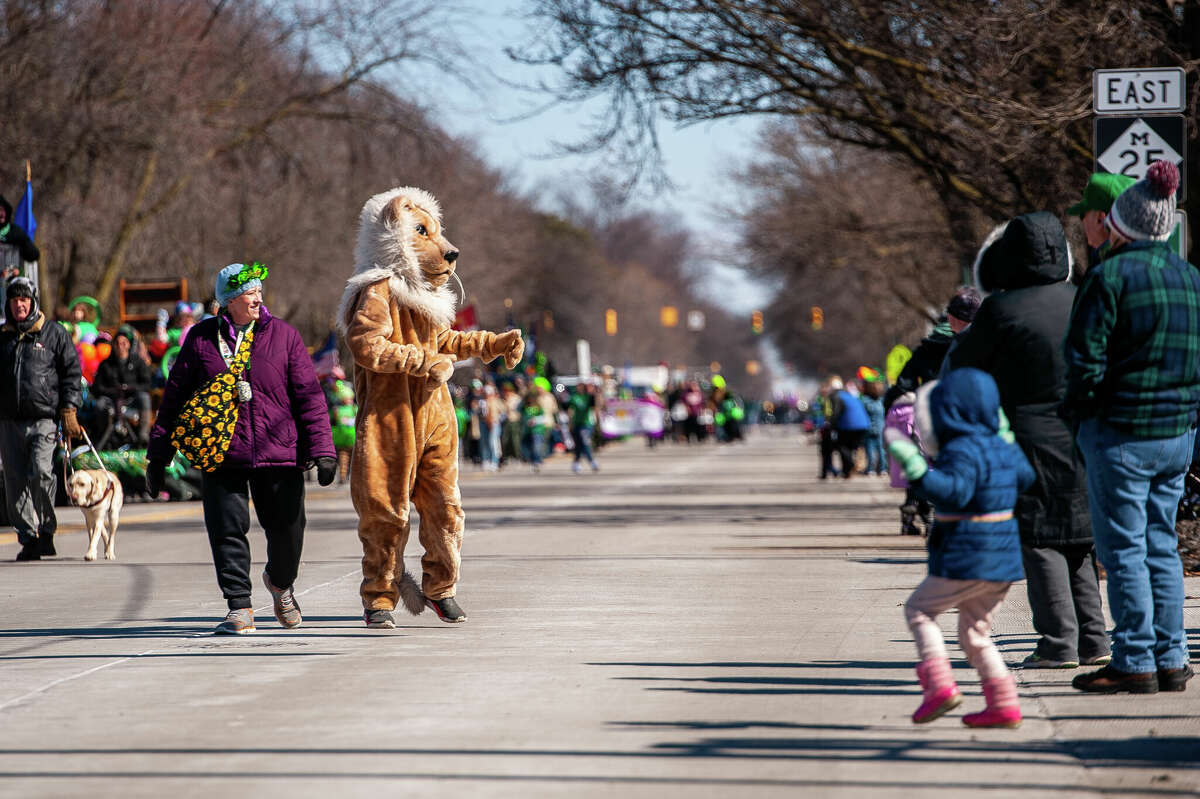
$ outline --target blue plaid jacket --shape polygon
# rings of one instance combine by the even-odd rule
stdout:
[[[1080,288],[1066,340],[1067,387],[1063,412],[1076,419],[1097,417],[1118,430],[1142,438],[1164,438],[1180,435],[1194,425],[1200,401],[1200,273],[1161,242],[1138,241],[1126,244],[1089,272]]]

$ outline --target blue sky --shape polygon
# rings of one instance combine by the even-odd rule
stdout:
[[[477,141],[488,161],[515,176],[518,187],[535,195],[540,185],[567,186],[584,174],[604,167],[603,155],[552,157],[555,141],[577,142],[585,138],[592,108],[553,107],[528,120],[508,121],[545,104],[546,97],[507,87],[503,83],[536,84],[540,71],[511,62],[503,48],[523,43],[528,29],[522,13],[528,4],[520,0],[507,0],[477,6],[476,12],[455,17],[451,35],[475,60],[500,78],[479,77],[477,90],[455,81],[442,81],[434,117],[453,133]],[[746,120],[730,120],[678,129],[666,128],[659,131],[668,175],[677,188],[656,194],[650,187],[639,189],[633,203],[644,207],[676,211],[697,234],[702,252],[734,252],[736,226],[720,211],[737,189],[726,173],[752,156],[759,123]],[[719,285],[721,296],[728,297],[734,310],[748,312],[766,301],[767,291],[746,284],[746,277],[714,261],[707,264],[710,291]],[[541,76],[550,83],[558,76],[551,69]]]

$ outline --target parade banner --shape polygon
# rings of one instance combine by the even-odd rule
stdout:
[[[663,410],[662,406],[644,399],[610,399],[604,401],[604,408],[599,417],[600,431],[605,438],[618,438],[627,436],[648,435],[661,436],[664,428]]]

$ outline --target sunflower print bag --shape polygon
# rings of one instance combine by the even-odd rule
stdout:
[[[250,349],[254,336],[254,327],[252,324],[244,333],[241,344],[227,369],[209,379],[183,406],[177,418],[170,441],[192,465],[204,472],[212,472],[221,466],[231,445],[239,413],[236,384],[242,377],[250,356]]]

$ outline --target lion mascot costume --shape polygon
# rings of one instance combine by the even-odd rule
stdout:
[[[447,383],[458,360],[479,356],[485,363],[502,356],[510,369],[521,360],[525,348],[519,329],[502,333],[452,331],[456,299],[448,284],[454,273],[459,252],[443,235],[439,205],[433,196],[419,188],[404,187],[377,194],[362,209],[355,255],[355,274],[348,280],[337,318],[355,363],[354,386],[359,405],[351,470],[351,497],[359,517],[358,534],[363,547],[361,595],[367,627],[394,628],[392,613],[401,597],[407,610],[417,615],[428,605],[446,622],[465,622],[466,616],[454,599],[460,572],[460,553],[465,519],[458,484],[457,420]],[[420,514],[419,539],[423,549],[421,586],[404,570],[403,553],[408,538],[410,500]]]

